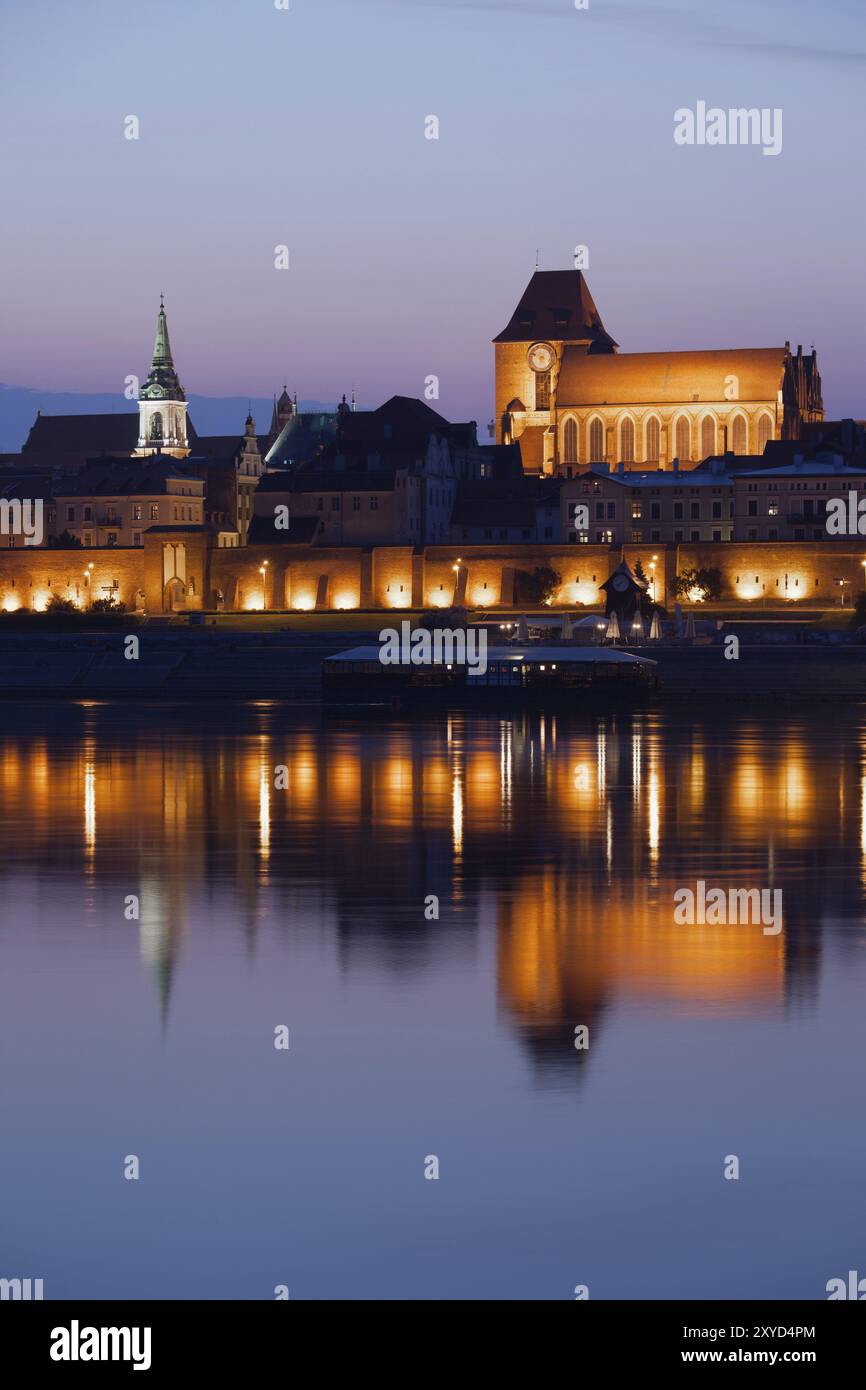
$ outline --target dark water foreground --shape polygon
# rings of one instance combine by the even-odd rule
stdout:
[[[824,1298],[827,1280],[866,1268],[864,1052],[866,1041],[866,715],[851,709],[794,715],[651,713],[612,719],[470,718],[325,723],[271,705],[4,704],[0,738],[0,1113],[0,1276],[43,1278],[47,1298],[270,1298],[280,1283],[301,1298],[569,1298],[580,1283],[596,1298]],[[785,927],[674,925],[673,895],[694,883],[782,889]],[[589,1027],[589,1049],[574,1050],[575,1026]],[[274,1049],[274,1029],[289,1027],[289,1050]],[[729,1155],[739,1157],[739,1181],[722,1176]],[[130,1155],[141,1163],[137,1182],[122,1176]],[[130,894],[141,900],[138,921],[124,916]],[[439,1158],[439,1180],[424,1179],[430,1155]],[[435,894],[439,920],[424,914]]]

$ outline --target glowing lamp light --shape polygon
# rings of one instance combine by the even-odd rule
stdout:
[[[34,611],[42,613],[46,611],[48,604],[48,597],[44,592],[40,592],[34,595],[32,607]]]
[[[700,603],[706,601],[706,592],[701,586],[692,586],[687,593],[687,600],[693,603]]]
[[[596,586],[588,582],[579,583],[575,582],[571,587],[572,595],[572,601],[583,606],[589,606],[595,604],[598,599],[598,591]]]
[[[3,600],[2,605],[2,610],[9,613],[17,611],[21,606],[20,599],[14,595],[6,595]]]
[[[310,596],[301,596],[293,599],[292,608],[297,611],[309,611],[313,609],[314,605],[314,599]]]

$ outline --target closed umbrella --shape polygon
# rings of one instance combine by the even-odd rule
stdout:
[[[563,641],[571,641],[573,637],[573,626],[570,618],[567,614],[563,616],[561,634]]]
[[[638,643],[642,643],[645,639],[645,630],[643,620],[641,614],[636,614],[631,627],[632,640]]]
[[[614,610],[609,616],[608,626],[606,636],[608,640],[615,641],[620,638],[620,629],[617,615]]]
[[[519,615],[517,622],[517,636],[519,641],[524,642],[528,641],[529,637],[527,621],[525,615]]]
[[[653,610],[649,636],[650,641],[657,641],[661,639],[661,628],[659,614],[658,610]]]
[[[696,637],[696,630],[694,614],[692,611],[689,611],[686,622],[685,635],[686,640],[690,641],[694,641]]]

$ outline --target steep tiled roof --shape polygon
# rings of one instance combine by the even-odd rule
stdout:
[[[159,455],[125,462],[108,463],[102,460],[91,461],[83,471],[75,476],[58,480],[54,486],[55,496],[61,498],[76,496],[96,496],[147,495],[164,492],[169,479],[187,483],[201,484],[202,480],[187,470],[174,458]]]
[[[593,350],[606,353],[614,350],[617,344],[606,332],[582,272],[578,270],[535,271],[513,315],[505,329],[495,338],[494,342],[529,342],[538,340],[573,341],[590,340]]]

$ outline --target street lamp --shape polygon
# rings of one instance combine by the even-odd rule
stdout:
[[[267,570],[269,562],[265,560],[259,570],[259,572],[262,577],[262,607],[265,611],[267,607],[267,588],[266,584],[267,576]]]
[[[656,565],[658,559],[657,555],[654,555],[650,563],[651,579],[650,584],[651,598],[654,603],[657,599],[655,575]]]

